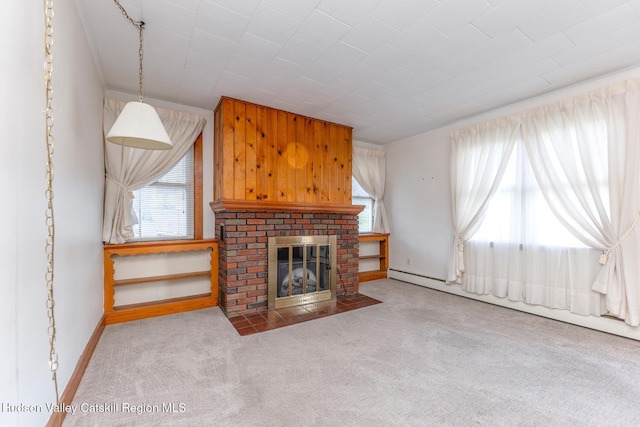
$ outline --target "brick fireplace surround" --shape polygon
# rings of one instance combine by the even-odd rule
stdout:
[[[219,276],[220,306],[228,317],[257,312],[267,311],[268,263],[268,237],[276,236],[337,235],[337,296],[358,294],[358,214],[346,213],[255,211],[237,210],[216,210],[215,215],[216,234],[219,238]],[[221,225],[224,225],[224,235],[221,234]]]

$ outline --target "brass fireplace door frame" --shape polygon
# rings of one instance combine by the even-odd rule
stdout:
[[[320,236],[281,236],[269,237],[268,244],[268,309],[277,309],[310,303],[329,300],[336,298],[337,246],[337,235],[322,235]],[[318,291],[318,285],[316,285],[316,291],[307,293],[307,288],[306,284],[307,276],[306,271],[303,275],[303,279],[302,294],[277,297],[278,277],[278,248],[288,248],[297,246],[303,247],[303,268],[306,270],[307,266],[306,256],[307,252],[306,248],[310,246],[318,246],[318,253],[320,253],[319,246],[329,246],[329,252],[330,268],[329,273],[330,289]],[[292,264],[292,252],[290,249],[289,254],[289,277],[293,277]]]

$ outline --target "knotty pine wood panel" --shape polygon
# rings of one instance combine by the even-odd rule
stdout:
[[[338,129],[333,123],[329,125],[329,203],[338,204],[338,195],[340,191],[338,187],[338,169],[339,165],[338,160],[338,146],[337,142],[338,136]]]
[[[223,97],[215,111],[214,153],[216,169],[214,173],[214,201],[263,201],[268,202],[346,205],[351,203],[351,170],[352,130],[348,127],[288,112],[229,98]]]
[[[295,138],[294,142],[289,144],[294,146],[295,150],[295,156],[293,166],[290,161],[290,164],[294,169],[296,173],[295,178],[295,197],[294,201],[306,201],[306,170],[311,167],[309,155],[308,156],[309,147],[305,138],[305,118],[302,116],[297,116],[294,118],[295,124]]]
[[[309,118],[304,118],[304,132],[305,146],[307,147],[308,163],[307,167],[305,169],[306,176],[305,189],[305,202],[310,203],[316,203],[314,188],[314,159],[313,155],[315,144],[314,145],[313,124],[313,120]]]
[[[257,116],[256,131],[257,135],[256,148],[256,200],[262,200],[266,198],[268,191],[267,179],[268,161],[266,153],[269,144],[267,135],[268,133],[268,112],[265,107],[257,106]]]
[[[273,109],[267,109],[268,118],[267,139],[266,155],[267,157],[267,172],[266,176],[267,182],[267,190],[262,200],[267,200],[278,201],[278,183],[277,179],[278,163],[277,149],[278,122],[278,111]]]
[[[234,153],[234,199],[246,200],[246,115],[246,104],[236,102],[234,105],[235,116],[234,141],[233,147]]]
[[[330,199],[329,190],[330,186],[329,179],[330,164],[329,145],[329,140],[330,136],[329,131],[329,123],[323,122],[321,130],[321,160],[322,170],[321,203],[331,204]]]
[[[257,106],[253,104],[247,104],[245,111],[246,116],[245,131],[245,180],[245,200],[256,200],[256,186],[257,182],[256,178],[257,174],[256,170],[257,166],[256,143],[257,139],[257,128],[256,124],[257,118]]]
[[[286,162],[285,161],[286,169],[286,202],[294,202],[297,200],[296,175],[296,167],[297,169],[296,160],[296,115],[292,113],[287,113],[287,138],[284,155]]]
[[[224,100],[223,110],[225,113],[222,120],[223,122],[222,141],[228,141],[222,145],[222,167],[220,170],[222,185],[220,193],[223,199],[234,199],[234,164],[235,166],[234,156],[235,122],[234,102],[230,100]]]
[[[321,193],[323,188],[322,183],[323,164],[322,159],[322,129],[323,125],[320,121],[314,120],[313,123],[313,149],[312,153],[313,167],[313,183],[314,203],[322,203],[322,197]]]
[[[213,189],[213,200],[219,200],[223,198],[221,192],[222,184],[222,144],[218,143],[219,144],[214,143],[213,151],[214,159]],[[214,119],[214,141],[222,141],[223,124],[222,121],[222,114],[215,114]]]
[[[340,186],[342,190],[340,202],[342,204],[352,204],[352,199],[351,186],[352,180],[352,148],[350,142],[352,139],[352,128],[341,127],[342,135],[342,142],[338,144],[342,150],[341,155],[339,155],[340,163],[340,169],[338,175],[338,179],[341,180]]]
[[[276,196],[276,200],[282,202],[287,202],[287,184],[288,176],[287,171],[288,169],[286,159],[287,137],[288,139],[287,130],[287,113],[283,111],[278,111],[277,134],[277,161],[278,165],[277,169],[278,193]]]

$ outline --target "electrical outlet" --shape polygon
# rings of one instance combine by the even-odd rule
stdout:
[[[407,264],[410,265],[412,264],[412,259],[411,257],[407,257]]]

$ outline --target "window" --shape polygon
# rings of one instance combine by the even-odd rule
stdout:
[[[139,223],[133,226],[135,240],[202,239],[202,135],[200,135],[192,147],[177,165],[156,181],[134,192],[133,208]]]
[[[535,177],[526,151],[522,141],[517,141],[509,161],[507,168],[496,193],[489,203],[482,225],[471,239],[488,242],[527,244],[537,246],[575,248],[586,248],[587,246],[574,236],[560,221],[550,208]],[[608,201],[608,186],[606,166],[607,162],[606,153],[601,157],[603,165],[602,170],[596,173],[600,192]],[[564,139],[557,135],[551,135],[551,139],[556,141]],[[606,138],[602,138],[602,145],[606,148]],[[579,185],[587,186],[586,181]],[[594,135],[597,130],[594,125]]]
[[[359,233],[369,233],[373,232],[373,198],[365,191],[362,188],[358,183],[355,178],[352,178],[352,204],[357,205],[364,205],[365,207],[358,217],[359,223]]]

